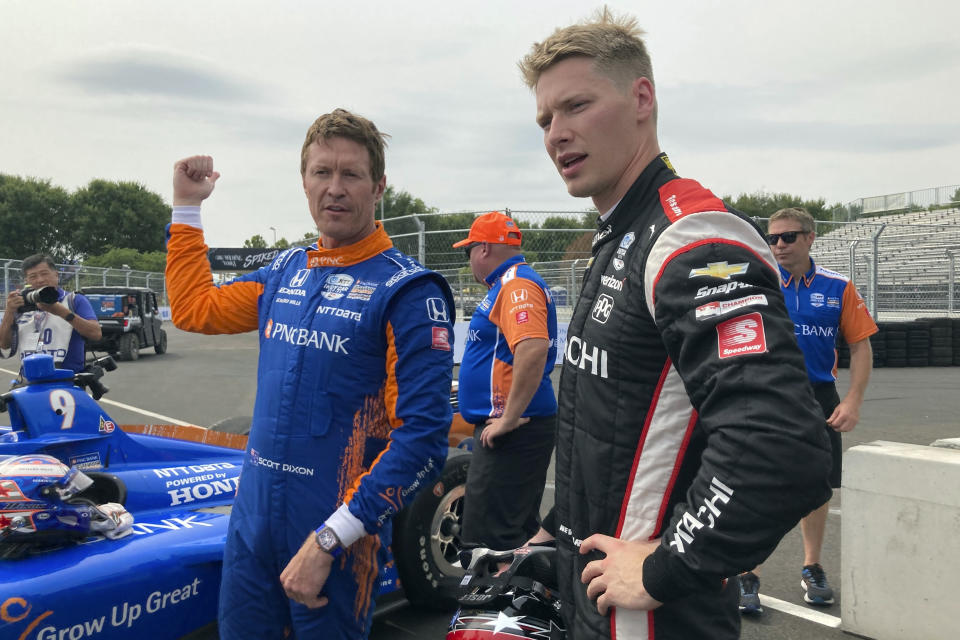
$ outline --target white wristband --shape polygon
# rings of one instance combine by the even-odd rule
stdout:
[[[354,542],[367,534],[365,529],[363,523],[350,512],[347,504],[342,504],[325,522],[326,526],[332,529],[336,534],[344,548],[349,547]]]
[[[202,230],[201,215],[201,206],[173,206],[171,223],[185,224]]]

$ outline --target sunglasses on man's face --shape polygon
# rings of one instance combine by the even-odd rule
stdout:
[[[781,238],[785,244],[794,244],[799,234],[804,234],[807,232],[801,231],[790,231],[766,235],[766,240],[769,245],[773,246],[777,244]]]
[[[474,242],[469,244],[464,247],[464,251],[467,259],[470,260],[471,251],[476,247],[482,244],[482,242]]]

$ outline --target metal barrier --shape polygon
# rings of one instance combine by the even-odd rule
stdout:
[[[153,289],[157,293],[159,305],[167,305],[164,273],[123,269],[87,266],[76,264],[57,264],[60,286],[68,290],[76,290],[90,286],[144,287]],[[10,291],[21,289],[24,284],[22,269],[22,260],[6,259],[0,258],[0,265],[2,265],[2,291],[0,291],[0,310],[5,308],[7,295]]]
[[[812,254],[817,263],[851,278],[865,299],[874,317],[888,320],[960,314],[957,261],[960,257],[960,208],[925,211],[916,211],[852,221],[819,221]],[[524,255],[551,287],[561,318],[571,313],[588,260],[595,228],[586,212],[562,211],[514,211],[503,209],[522,225]],[[467,236],[472,219],[483,212],[417,214],[383,221],[397,248],[445,276],[453,289],[461,318],[469,317],[486,292],[485,287],[475,282],[465,254],[451,245]],[[90,286],[144,286],[155,290],[166,305],[164,273],[59,264],[61,286],[70,290]],[[22,287],[21,260],[0,259],[3,275],[0,309],[6,305],[6,292]],[[758,217],[757,222],[764,226],[767,219]],[[523,228],[527,223],[539,228]]]

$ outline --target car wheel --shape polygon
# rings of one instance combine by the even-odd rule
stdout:
[[[165,331],[161,329],[160,331],[159,338],[154,346],[155,353],[159,355],[165,353],[167,349],[167,335]]]
[[[139,341],[136,335],[131,333],[127,333],[120,338],[119,345],[119,352],[121,359],[129,361],[137,360],[139,356]]]
[[[451,449],[442,473],[438,480],[418,493],[414,501],[400,512],[394,520],[394,535],[392,548],[400,580],[407,600],[414,605],[432,609],[454,609],[460,590],[459,585],[464,573],[458,558],[462,545],[460,538],[466,478],[471,456],[467,451]]]
[[[252,422],[252,416],[233,416],[219,421],[210,426],[209,430],[232,434],[249,435]]]

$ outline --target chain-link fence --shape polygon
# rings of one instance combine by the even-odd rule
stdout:
[[[167,305],[164,274],[162,273],[123,269],[86,266],[77,264],[57,264],[60,286],[65,289],[73,291],[93,286],[138,287],[152,288],[157,294],[158,304]],[[22,260],[6,259],[0,258],[0,266],[2,266],[2,280],[0,284],[3,288],[0,294],[0,310],[5,309],[8,292],[24,288],[24,281],[22,267]]]
[[[851,277],[876,318],[889,320],[960,314],[960,209],[954,208],[859,219],[853,222],[817,222],[817,238],[811,251],[817,263]],[[592,213],[567,211],[520,211],[505,209],[523,229],[523,249],[526,257],[551,288],[561,317],[568,317],[575,301],[590,254],[591,243],[595,228]],[[427,214],[389,219],[383,223],[397,247],[446,277],[454,292],[461,318],[468,318],[487,290],[475,281],[464,252],[451,246],[466,237],[473,219],[486,211]],[[142,286],[155,290],[162,305],[166,305],[164,273],[73,265],[58,265],[61,286],[72,291],[88,286]],[[21,260],[0,259],[3,271],[0,310],[5,306],[7,292],[23,287]],[[767,220],[757,219],[763,227]]]
[[[551,287],[561,317],[569,314],[572,305],[579,293],[579,284],[590,253],[591,242],[595,229],[593,219],[596,213],[567,211],[523,211],[504,208],[499,210],[513,217],[523,233],[523,251],[526,258]],[[427,214],[386,219],[384,224],[396,247],[442,274],[451,285],[460,311],[458,317],[467,319],[486,293],[486,287],[474,281],[464,250],[452,248],[453,244],[466,238],[473,220],[489,210],[470,212]]]

